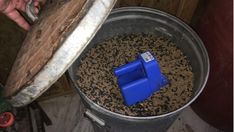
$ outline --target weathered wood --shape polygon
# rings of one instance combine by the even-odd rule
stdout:
[[[180,18],[184,21],[188,23],[190,22],[194,12],[197,6],[199,0],[119,0],[116,5],[115,7],[135,6],[140,6],[153,8],[161,10],[176,16]]]
[[[33,26],[31,31],[28,34],[19,52],[16,60],[14,64],[9,77],[7,81],[6,86],[5,96],[9,97],[13,95],[25,86],[30,84],[30,80],[38,73],[49,60],[53,55],[53,54],[59,47],[65,38],[68,33],[72,31],[72,27],[76,23],[78,23],[84,13],[85,10],[81,10],[87,0],[69,0],[71,1],[63,0],[48,0],[46,5],[40,17],[40,20]]]
[[[199,0],[181,0],[180,3],[180,5],[176,13],[176,16],[180,18],[186,22],[188,23],[191,22],[193,16],[198,4]]]
[[[77,1],[73,0],[62,2],[64,1],[58,0],[60,1],[47,1],[49,5],[46,6],[41,16],[42,19],[36,24],[30,32],[25,41],[24,45],[18,55],[18,58],[15,63],[7,82],[5,95],[10,103],[14,106],[17,107],[23,106],[28,104],[37,98],[49,88],[55,81],[59,79],[62,75],[82,52],[89,43],[89,42],[98,30],[107,17],[114,5],[117,0],[87,0],[79,11],[77,5],[81,5]],[[45,29],[41,30],[40,28],[43,24]],[[51,8],[47,7],[51,5]],[[38,45],[34,44],[37,43]]]
[[[180,0],[164,0],[160,1],[156,0],[119,0],[117,4],[116,3],[116,7],[134,6],[138,6],[154,8],[167,12],[171,14],[175,15],[177,10],[179,6]]]

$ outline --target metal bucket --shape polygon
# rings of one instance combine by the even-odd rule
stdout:
[[[120,8],[113,11],[108,18],[89,45],[88,45],[83,53],[75,62],[69,70],[69,74],[83,101],[87,109],[85,113],[95,124],[95,131],[108,131],[112,132],[115,131],[122,132],[126,131],[143,132],[145,131],[149,132],[153,131],[156,132],[163,132],[167,130],[175,120],[183,109],[190,105],[199,95],[202,91],[205,85],[208,78],[209,70],[209,60],[207,52],[202,42],[198,36],[191,28],[181,21],[173,16],[163,12],[157,10],[145,8],[133,7],[129,7],[125,8]],[[107,38],[121,34],[132,33],[140,33],[138,32],[148,33],[152,33],[169,38],[177,44],[177,45],[189,59],[193,69],[194,77],[194,82],[193,95],[191,99],[187,104],[176,110],[162,115],[157,116],[141,117],[135,117],[123,115],[116,113],[110,111],[99,106],[89,99],[87,98],[85,94],[81,91],[76,83],[77,78],[75,74],[78,66],[80,62],[79,61],[82,56],[85,52],[91,48],[97,43]]]

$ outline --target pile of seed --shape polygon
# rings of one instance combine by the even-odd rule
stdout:
[[[174,43],[167,39],[151,34],[146,34],[141,33],[137,34],[133,34],[117,36],[114,37],[97,44],[96,46],[87,51],[83,57],[76,73],[78,77],[77,83],[80,88],[86,95],[86,96],[97,104],[111,111],[122,114],[126,115],[135,116],[150,116],[163,114],[178,109],[190,100],[192,95],[193,81],[193,76],[192,69],[187,59]],[[124,105],[123,99],[120,92],[119,88],[117,84],[117,79],[113,73],[114,68],[118,67],[121,65],[134,61],[139,54],[146,52],[146,51],[150,51],[154,55],[158,61],[162,72],[168,79],[170,83],[159,91],[154,93],[151,97],[143,102],[137,104],[129,107]]]

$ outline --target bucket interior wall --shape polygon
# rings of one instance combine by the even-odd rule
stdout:
[[[202,56],[207,56],[200,44],[202,42],[196,34],[190,34],[195,32],[189,28],[185,24],[180,21],[176,21],[163,14],[162,15],[159,11],[157,17],[155,17],[155,13],[151,14],[149,11],[146,17],[144,12],[140,13],[129,12],[120,12],[121,14],[117,13],[110,16],[105,23],[97,33],[94,38],[85,50],[86,52],[98,43],[108,38],[115,37],[113,36],[134,33],[153,33],[159,36],[165,37],[171,40],[177,45],[188,58],[193,70],[194,76],[194,86],[193,97],[197,94],[205,81],[206,73],[207,69],[203,66],[208,63],[208,60]],[[78,59],[82,57],[82,54]]]

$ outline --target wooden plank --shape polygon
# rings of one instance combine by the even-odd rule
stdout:
[[[85,10],[81,10],[87,0],[48,0],[40,16],[40,20],[33,26],[31,31],[28,34],[19,52],[8,79],[6,85],[5,96],[9,97],[15,94],[25,86],[30,84],[30,80],[37,74],[50,59],[53,55],[53,54],[60,46],[66,37],[73,29],[74,25],[76,25],[83,16]]]
[[[119,0],[116,5],[115,7],[118,8],[118,7],[133,6],[137,6],[148,7],[158,9],[166,12],[176,16],[180,18],[184,21],[189,23],[190,22],[194,12],[197,6],[199,0]]]
[[[193,15],[197,7],[199,0],[180,0],[180,5],[176,13],[176,16],[180,18],[186,22],[189,23],[191,22]]]
[[[111,11],[116,1],[117,0],[89,0],[84,4],[82,12],[73,16],[73,20],[72,21],[68,19],[73,25],[69,25],[69,23],[65,23],[64,22],[65,26],[69,26],[69,30],[62,36],[58,37],[58,39],[63,39],[65,42],[61,41],[62,45],[57,46],[60,48],[55,49],[53,54],[43,66],[38,71],[33,77],[32,75],[30,80],[20,87],[16,90],[11,94],[7,96],[6,92],[5,94],[8,100],[12,105],[16,107],[20,107],[24,106],[28,104],[37,98],[43,93],[54,83],[55,83],[70,66],[82,52],[89,43],[89,42],[93,37],[98,30],[105,21],[105,20]],[[31,75],[30,68],[29,72],[23,73]],[[74,21],[79,18],[83,18],[79,21]],[[70,15],[69,13],[65,18]],[[72,3],[76,5],[76,2]],[[36,67],[39,64],[35,64]],[[22,82],[16,82],[20,84]],[[74,13],[69,11],[68,11],[70,13]],[[47,50],[44,54],[48,52]],[[11,89],[7,91],[12,91]],[[69,2],[72,0],[68,1]],[[56,14],[59,15],[61,14]]]
[[[119,0],[117,4],[116,3],[116,7],[134,6],[139,6],[153,8],[161,10],[171,14],[175,15],[177,10],[179,6],[180,0],[160,0],[162,1],[158,0]]]

